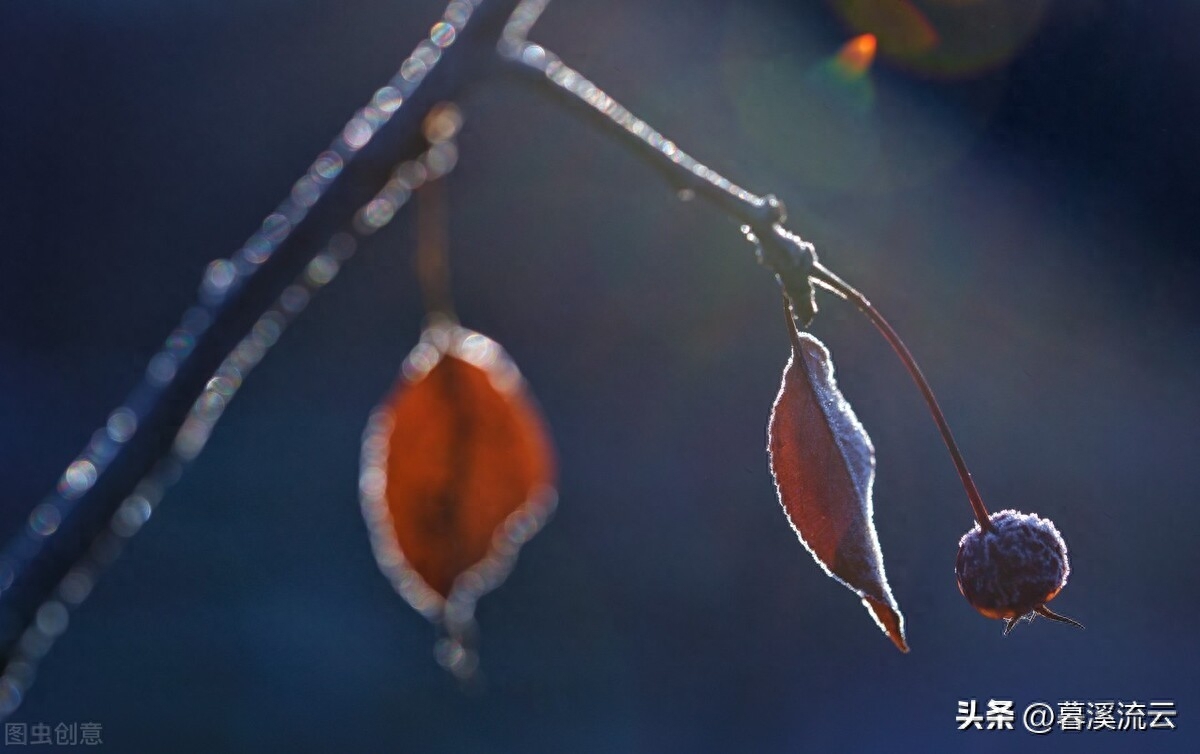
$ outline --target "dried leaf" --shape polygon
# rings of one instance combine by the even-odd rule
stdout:
[[[901,651],[907,652],[903,619],[886,579],[881,551],[873,522],[872,490],[875,462],[872,442],[836,385],[829,352],[819,340],[807,333],[798,332],[793,321],[788,317],[792,351],[772,413],[769,426],[769,460],[781,504],[798,537],[828,575],[857,593],[876,622]]]
[[[430,326],[405,361],[401,377],[392,395],[373,413],[364,440],[361,486],[363,505],[377,561],[400,594],[425,617],[448,624],[452,636],[462,633],[453,627],[469,626],[477,598],[499,585],[510,570],[519,549],[543,524],[556,503],[554,454],[543,422],[515,365],[496,342],[464,328],[444,323]]]

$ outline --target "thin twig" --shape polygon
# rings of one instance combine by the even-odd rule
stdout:
[[[660,173],[677,190],[687,190],[704,199],[742,226],[747,238],[757,244],[761,262],[776,274],[798,317],[807,325],[817,310],[809,277],[816,258],[813,246],[785,227],[786,209],[773,194],[757,195],[741,187],[693,157],[646,122],[636,116],[592,82],[540,45],[506,35],[499,50],[510,70],[582,117]]]

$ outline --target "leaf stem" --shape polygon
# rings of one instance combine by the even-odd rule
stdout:
[[[428,317],[441,317],[457,323],[451,288],[448,252],[445,189],[445,178],[427,182],[420,190],[417,197],[418,231],[416,260],[417,274]]]
[[[880,312],[863,294],[820,263],[814,260],[810,275],[814,282],[853,302],[876,327],[902,362],[920,391],[953,461],[974,513],[975,517],[984,533],[992,530],[988,511],[976,486],[931,387],[913,356],[898,334]]]

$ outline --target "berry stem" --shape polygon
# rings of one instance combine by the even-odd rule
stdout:
[[[814,260],[810,276],[813,281],[855,304],[875,326],[887,341],[904,365],[923,396],[935,423],[950,454],[979,525],[984,532],[993,530],[987,509],[969,471],[945,417],[928,382],[911,353],[898,334],[889,323],[864,295],[818,262]]]

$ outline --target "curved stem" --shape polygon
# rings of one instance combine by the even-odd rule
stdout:
[[[814,262],[811,277],[813,281],[854,303],[871,321],[887,341],[903,363],[922,394],[934,421],[951,456],[976,518],[982,530],[986,532],[992,530],[987,509],[969,471],[944,415],[928,382],[914,358],[896,331],[864,295],[818,262]]]

